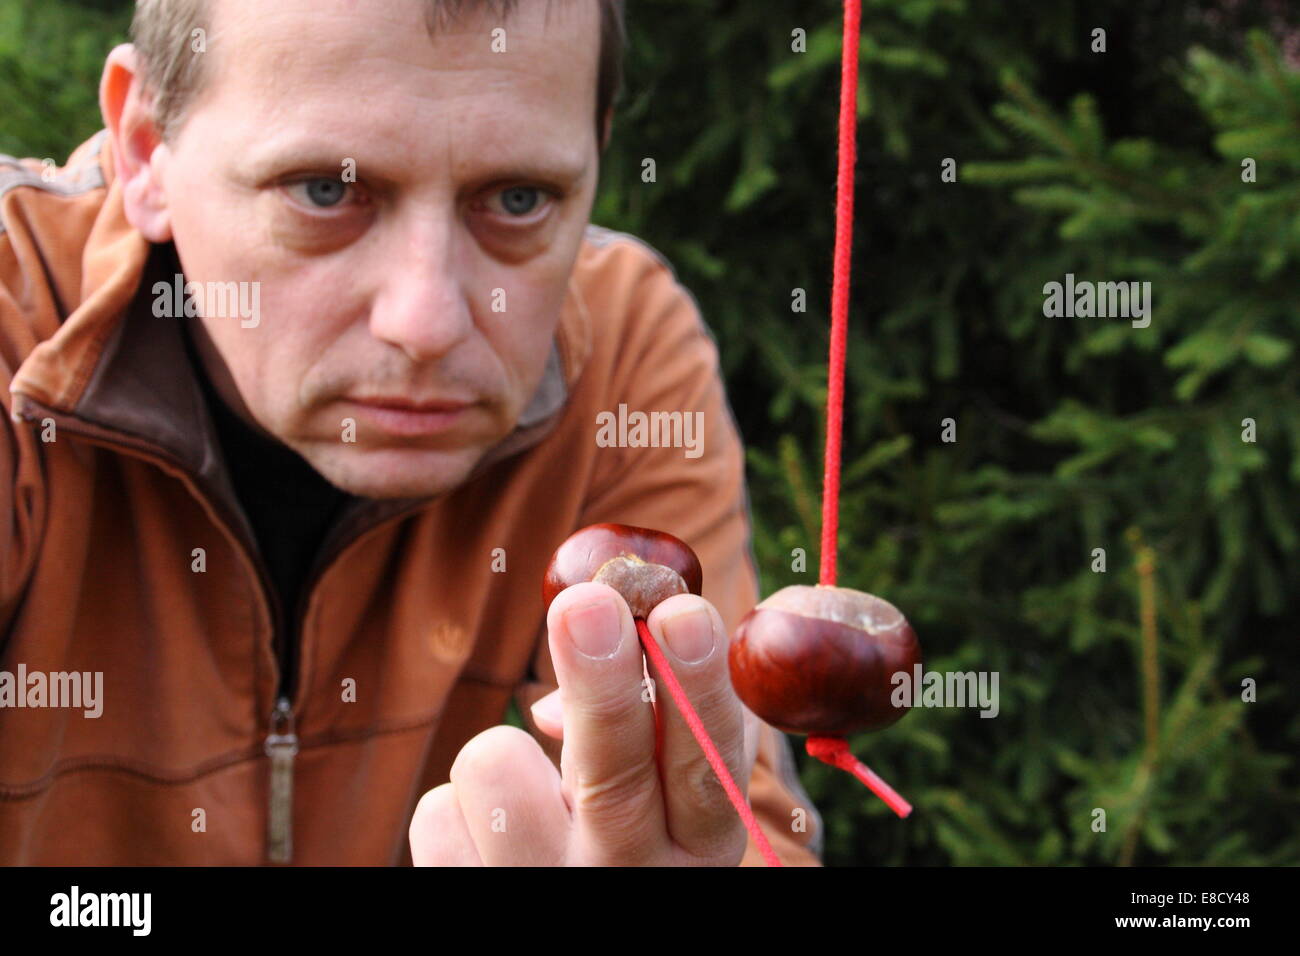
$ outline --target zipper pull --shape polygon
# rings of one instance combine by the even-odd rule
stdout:
[[[271,731],[265,740],[265,750],[270,759],[270,777],[267,854],[269,862],[288,863],[292,856],[292,811],[294,758],[298,752],[298,739],[294,729],[294,718],[291,703],[287,697],[279,697],[271,719]]]

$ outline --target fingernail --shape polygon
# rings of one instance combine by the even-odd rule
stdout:
[[[662,626],[666,642],[674,654],[684,663],[692,663],[704,660],[711,654],[714,646],[713,625],[711,616],[705,608],[698,607],[692,610],[670,617],[663,621]]]
[[[592,659],[606,659],[613,656],[620,647],[622,638],[620,617],[617,610],[610,601],[598,601],[569,610],[563,615],[563,622],[571,640],[582,654]]]

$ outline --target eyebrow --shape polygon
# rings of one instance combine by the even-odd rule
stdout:
[[[590,159],[582,154],[566,155],[560,152],[553,155],[540,153],[532,155],[503,155],[484,162],[472,172],[472,179],[483,183],[514,180],[535,180],[545,183],[568,186],[580,181],[590,169]],[[263,152],[250,149],[241,165],[243,170],[253,181],[261,182],[295,171],[307,172],[311,171],[342,170],[345,158],[356,158],[345,151],[316,144],[301,143],[272,147]],[[367,163],[361,159],[356,163],[357,178],[366,178]],[[382,182],[394,182],[394,177],[374,174],[372,165],[369,178]]]

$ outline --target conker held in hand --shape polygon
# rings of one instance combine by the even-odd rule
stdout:
[[[572,534],[554,553],[543,580],[543,597],[547,608],[557,595],[570,586],[589,581],[606,584],[619,592],[627,603],[634,618],[646,619],[655,606],[674,594],[689,593],[700,595],[702,587],[702,569],[698,558],[686,543],[665,532],[622,524],[602,523],[586,527]]]
[[[548,609],[558,593],[571,586],[593,580],[614,588],[628,604],[643,648],[695,738],[736,811],[769,866],[783,865],[759,826],[740,786],[738,785],[648,627],[646,619],[658,604],[680,593],[701,594],[702,570],[698,559],[686,542],[664,532],[621,524],[599,524],[586,527],[571,535],[554,554],[543,579],[543,596]],[[661,734],[660,711],[656,706],[656,739]]]

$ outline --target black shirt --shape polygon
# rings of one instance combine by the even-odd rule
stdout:
[[[216,392],[203,368],[186,323],[182,322],[187,351],[218,436],[229,475],[244,511],[255,533],[259,549],[272,579],[283,610],[288,647],[279,649],[288,673],[282,676],[282,692],[291,693],[298,628],[298,604],[306,577],[324,537],[343,507],[357,498],[331,485],[302,457],[286,445],[267,438],[243,422]]]

